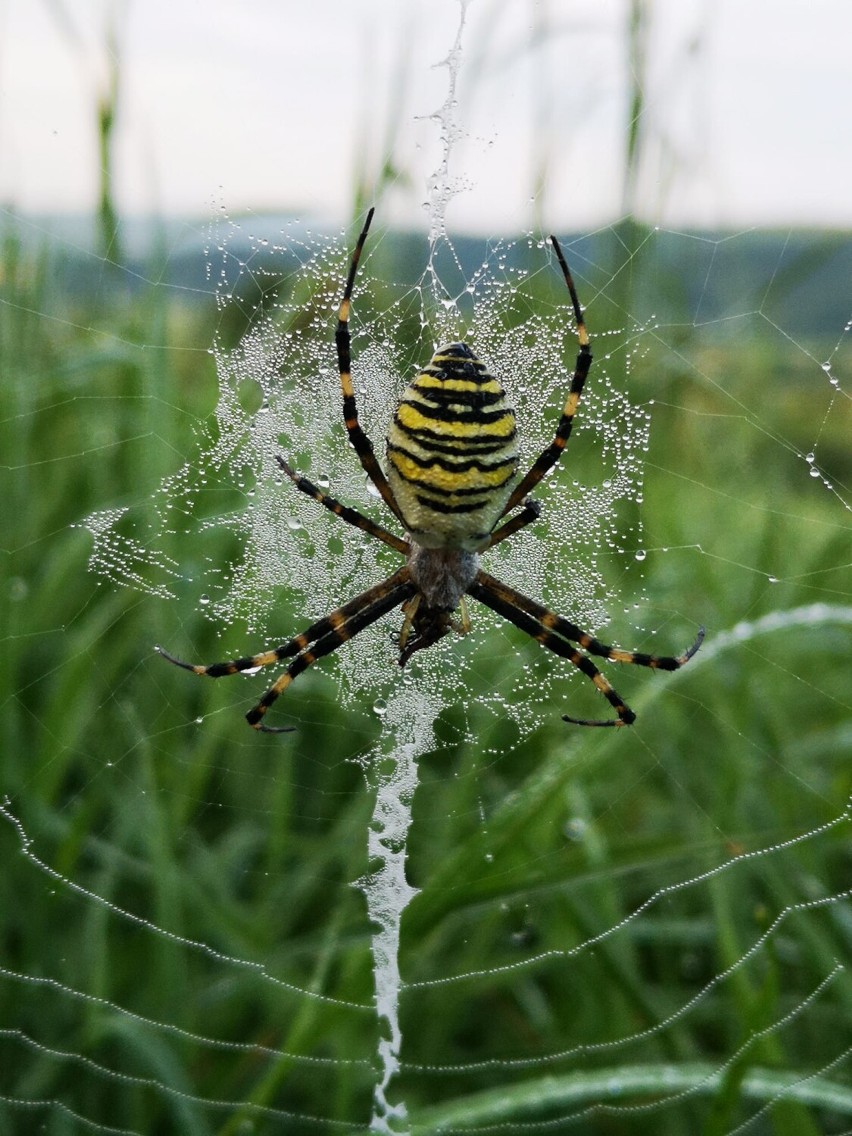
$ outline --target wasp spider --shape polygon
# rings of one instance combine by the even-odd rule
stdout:
[[[399,661],[402,666],[415,652],[427,648],[453,630],[463,634],[471,626],[465,597],[472,596],[586,674],[615,710],[616,718],[597,721],[564,716],[565,721],[586,726],[626,726],[636,717],[587,655],[667,671],[680,668],[696,653],[704,637],[702,628],[692,646],[678,657],[655,656],[608,647],[569,621],[481,570],[478,555],[513,535],[539,517],[540,505],[526,496],[561,458],[592,360],[589,338],[571,274],[556,238],[550,237],[571,299],[579,347],[574,373],[554,438],[513,488],[518,462],[515,413],[507,404],[502,386],[465,342],[440,346],[427,366],[404,391],[388,431],[386,472],[380,467],[371,442],[359,423],[351,373],[349,317],[355,276],[373,216],[371,208],[356,245],[339,310],[336,342],[346,430],[363,469],[406,534],[400,537],[318,489],[278,456],[277,463],[298,489],[349,524],[390,546],[404,557],[404,566],[280,646],[251,656],[207,666],[188,664],[161,650],[166,659],[197,674],[217,678],[293,659],[246,717],[252,728],[268,732],[288,732],[292,727],[267,726],[263,720],[270,707],[301,673],[399,605],[403,613]]]

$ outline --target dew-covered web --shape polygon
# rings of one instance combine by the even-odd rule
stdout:
[[[639,716],[631,730],[588,731],[562,723],[562,713],[600,717],[609,709],[587,679],[475,603],[472,627],[397,665],[401,612],[393,613],[305,673],[269,712],[295,733],[262,738],[242,721],[277,672],[205,680],[171,667],[152,647],[204,664],[275,646],[397,568],[399,557],[297,491],[276,464],[278,453],[324,490],[396,531],[346,439],[332,332],[357,226],[333,233],[221,211],[205,240],[213,337],[191,342],[192,373],[210,364],[206,405],[187,380],[161,382],[151,357],[184,358],[153,317],[138,349],[129,334],[100,328],[68,371],[35,361],[52,383],[45,396],[23,370],[6,417],[8,463],[26,484],[9,549],[6,704],[10,711],[2,806],[3,934],[0,962],[0,1131],[91,1133],[494,1132],[836,1134],[852,1129],[849,951],[849,415],[850,306],[841,243],[786,234],[699,235],[622,223],[562,240],[587,316],[595,360],[563,463],[537,490],[542,519],[486,557],[486,569],[607,641],[646,652],[679,653],[705,623],[708,639],[687,668],[673,675],[601,664]],[[422,231],[396,234],[378,208],[352,301],[353,371],[361,421],[379,453],[398,394],[440,343],[464,337],[502,380],[518,416],[522,469],[551,439],[578,347],[570,303],[549,243],[538,234],[477,244],[452,231],[449,159],[436,173]],[[43,334],[51,363],[88,324],[75,308],[21,294],[4,300],[21,347]],[[143,376],[138,388],[102,389],[97,370],[116,360]],[[459,137],[451,94],[461,55],[450,53],[448,98],[439,119],[449,145]],[[63,480],[76,485],[72,505],[38,511]],[[75,508],[87,477],[96,487],[92,507]]]

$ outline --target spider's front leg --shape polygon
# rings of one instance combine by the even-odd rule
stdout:
[[[391,577],[367,591],[328,617],[325,622],[329,629],[309,646],[305,647],[263,696],[254,708],[246,714],[246,719],[251,726],[259,731],[271,733],[289,732],[292,727],[271,727],[264,724],[263,719],[269,708],[297,677],[321,658],[332,652],[410,597],[415,589],[406,566]]]
[[[374,214],[374,207],[370,209],[356,245],[339,309],[335,339],[343,401],[343,413],[348,436],[364,470],[393,514],[404,525],[404,520],[389,483],[375,456],[372,442],[360,425],[351,372],[351,338],[349,328],[351,301],[358,265]]]

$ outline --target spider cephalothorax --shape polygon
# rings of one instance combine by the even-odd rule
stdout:
[[[615,710],[617,718],[595,721],[564,716],[565,721],[588,726],[625,726],[636,717],[587,655],[662,670],[678,670],[699,649],[704,633],[701,628],[693,645],[677,657],[647,655],[607,646],[556,613],[491,576],[479,567],[479,555],[537,519],[541,507],[527,496],[559,459],[570,434],[574,417],[592,360],[589,339],[573,280],[556,238],[550,237],[571,299],[580,349],[566,400],[553,439],[518,483],[513,484],[518,465],[515,412],[507,405],[503,387],[466,343],[456,342],[438,348],[431,360],[403,392],[387,435],[387,475],[382,469],[359,422],[351,375],[349,316],[355,275],[373,216],[371,208],[356,245],[339,310],[336,342],[346,430],[363,468],[405,533],[402,538],[328,495],[294,471],[280,455],[276,461],[295,486],[336,515],[404,555],[405,563],[391,576],[357,596],[283,645],[256,655],[208,666],[188,664],[161,650],[166,659],[197,674],[218,677],[293,659],[247,717],[250,726],[268,732],[285,732],[292,728],[267,726],[263,720],[268,709],[299,674],[397,606],[403,610],[399,661],[403,666],[414,652],[428,648],[451,631],[465,633],[470,627],[466,596],[477,599],[588,676]]]
[[[400,636],[400,665],[405,665],[412,654],[433,644],[453,629],[463,635],[470,627],[465,595],[478,574],[479,558],[476,552],[456,547],[422,547],[409,536],[410,548],[407,563],[411,578],[417,589],[414,595],[403,607],[405,618]],[[456,619],[454,613],[460,609],[461,619]]]

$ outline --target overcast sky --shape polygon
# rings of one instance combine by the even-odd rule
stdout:
[[[76,212],[93,208],[97,184],[96,102],[107,81],[107,28],[113,19],[118,47],[120,95],[116,132],[116,197],[121,211],[204,216],[215,201],[235,212],[247,209],[294,213],[339,224],[351,216],[354,186],[360,178],[371,196],[386,152],[395,171],[381,200],[386,222],[420,225],[429,176],[441,163],[441,124],[432,117],[447,97],[450,71],[443,65],[457,37],[461,0],[6,0],[0,6],[0,206],[25,211]],[[645,220],[667,226],[852,225],[852,1],[838,0],[651,0],[642,113],[642,162],[634,199]],[[449,207],[452,228],[496,235],[541,223],[561,230],[589,229],[617,218],[624,208],[624,158],[629,90],[626,0],[469,0],[458,71],[458,128],[448,174],[463,190]]]

